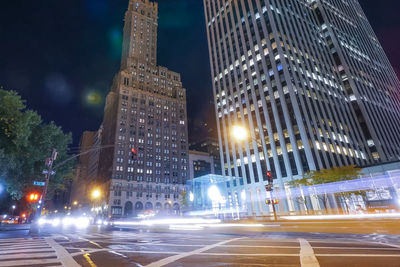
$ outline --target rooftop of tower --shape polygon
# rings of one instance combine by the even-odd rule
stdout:
[[[158,3],[153,1],[147,0],[130,0],[129,5],[129,10],[137,10],[138,7],[140,7],[140,5],[145,5],[145,7],[152,8],[154,12],[158,12]]]

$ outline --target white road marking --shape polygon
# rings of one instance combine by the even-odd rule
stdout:
[[[176,255],[162,259],[156,262],[154,262],[146,266],[147,267],[160,267],[174,262],[180,259],[198,254],[199,254],[206,251],[227,243],[239,240],[242,238],[236,238],[234,239],[226,240],[221,242],[206,246],[202,248],[194,250],[190,252],[186,252]]]
[[[60,260],[56,258],[57,256],[55,250],[48,245],[43,239],[31,239],[18,238],[14,239],[7,239],[7,242],[2,241],[0,248],[0,266],[30,266],[36,264],[40,265],[47,264],[61,264]]]
[[[6,250],[2,250],[0,251],[0,255],[6,254],[19,253],[26,253],[39,252],[43,252],[47,251],[50,252],[54,252],[54,250],[53,249],[49,247],[50,248],[40,248],[38,249],[34,248],[20,249]],[[0,258],[2,257],[1,255]]]
[[[26,266],[39,265],[55,263],[60,263],[60,260],[58,259],[24,259],[26,260],[7,261],[0,261],[0,267],[4,267],[21,266]]]
[[[281,248],[296,249],[300,249],[300,245],[298,246],[278,246],[268,245],[264,246],[258,245],[223,245],[219,247],[230,248]]]
[[[55,241],[51,238],[45,238],[46,242],[55,250],[59,260],[61,261],[64,266],[73,267],[78,267],[80,266],[67,251],[65,248],[60,245]]]
[[[321,257],[400,257],[400,254],[316,254],[316,256]]]
[[[347,250],[387,250],[400,251],[400,246],[399,248],[395,247],[339,247],[317,246],[313,246],[313,249],[318,249]],[[251,246],[253,245],[223,245],[219,247],[234,248],[276,248],[285,249],[285,248],[289,249],[293,249],[300,248],[300,244],[299,246],[278,246],[268,245],[264,246],[258,245]],[[172,245],[170,246],[176,246],[174,245],[170,244]]]
[[[12,243],[14,242],[26,240],[27,241],[39,240],[41,239],[25,238],[18,237],[20,238],[10,238],[0,239],[0,244],[3,243]]]
[[[13,254],[1,255],[0,258],[2,260],[13,259],[17,259],[29,257],[40,258],[44,258],[57,257],[56,253],[54,251],[49,253],[44,253],[26,254]]]
[[[307,240],[303,239],[298,239],[300,244],[301,249],[300,250],[300,258],[301,266],[304,267],[318,267],[320,266],[318,261],[315,255],[312,247]]]
[[[127,250],[123,250],[105,249],[97,249],[93,250],[82,252],[71,253],[71,256],[75,257],[76,256],[82,255],[87,253],[94,254],[92,253],[103,252],[111,252],[111,251],[123,253],[143,254],[161,254],[174,255],[182,253],[180,252],[173,252],[155,251],[141,251]]]
[[[293,254],[275,253],[255,253],[251,254],[233,253],[201,253],[197,255],[204,256],[242,256],[246,257],[250,256],[257,257],[273,257],[271,256],[284,257],[291,256],[295,257],[299,257],[300,254]]]
[[[11,250],[16,249],[33,248],[44,248],[49,246],[47,244],[39,245],[28,245],[24,244],[22,245],[15,245],[9,246],[5,248],[0,248],[0,251]]]

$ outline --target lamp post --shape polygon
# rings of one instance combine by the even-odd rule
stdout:
[[[239,142],[246,141],[249,137],[249,135],[247,129],[242,126],[236,125],[232,127],[232,133],[231,133],[235,140]],[[277,221],[277,215],[275,207],[275,202],[273,198],[272,199],[273,184],[273,180],[272,175],[270,169],[269,171],[268,169],[267,174],[268,185],[265,186],[266,191],[271,193],[270,194],[270,202],[272,206],[273,210],[273,212],[274,220]],[[261,142],[252,137],[250,138],[258,144],[256,145],[258,145],[262,146]],[[267,155],[265,155],[265,159],[267,162]]]
[[[98,213],[98,210],[96,206],[97,203],[98,205],[98,200],[99,200],[101,196],[101,192],[100,190],[96,188],[95,190],[94,188],[91,194],[91,197],[93,201],[93,208],[96,213],[96,217]]]

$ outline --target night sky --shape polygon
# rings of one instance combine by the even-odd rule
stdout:
[[[129,0],[63,0],[59,1],[43,0],[27,1],[26,0],[2,1],[0,12],[0,86],[18,91],[27,102],[28,107],[37,111],[46,121],[54,121],[67,132],[72,131],[75,145],[79,142],[79,137],[84,130],[97,130],[102,120],[105,95],[109,92],[113,77],[119,69],[122,40],[123,19]],[[158,64],[181,73],[184,87],[188,90],[188,102],[189,128],[194,134],[193,128],[208,120],[213,112],[211,84],[202,0],[159,0]],[[400,6],[399,0],[359,0],[398,74],[400,71],[400,17],[398,13]]]

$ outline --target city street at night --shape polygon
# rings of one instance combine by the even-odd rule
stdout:
[[[62,230],[50,226],[42,228],[39,235],[30,235],[28,230],[0,231],[0,266],[104,266],[272,266],[386,266],[399,266],[400,258],[400,235],[387,235],[380,232],[384,229],[400,234],[399,230],[394,221],[378,221],[366,223],[361,221],[350,222],[309,222],[297,223],[287,222],[250,224],[245,227],[230,225],[200,229],[194,227],[186,226],[170,229],[161,226],[157,228],[136,227],[104,229],[94,225],[84,230]],[[317,225],[317,233],[305,233]],[[364,234],[344,234],[353,230]],[[366,234],[375,229],[378,233]],[[335,231],[339,233],[326,233]]]
[[[2,1],[0,14],[0,267],[131,267],[391,267],[400,267],[400,22],[400,0],[100,0],[46,1]]]

